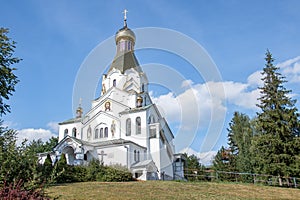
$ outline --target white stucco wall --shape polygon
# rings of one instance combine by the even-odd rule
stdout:
[[[121,118],[121,137],[125,139],[126,140],[130,140],[135,143],[145,147],[147,147],[147,128],[148,126],[146,118],[146,111],[142,110],[144,111],[138,112],[136,112],[122,115]],[[131,134],[130,136],[126,136],[126,121],[129,117],[131,120]],[[141,118],[141,134],[136,134],[136,118],[139,117]]]
[[[76,128],[76,138],[81,139],[81,129],[82,125],[81,122],[77,122],[75,123],[71,123],[60,125],[59,126],[59,141],[61,141],[65,136],[65,132],[66,128],[68,130],[68,134],[66,135],[73,136],[72,134],[73,128]]]
[[[116,147],[99,148],[96,150],[98,155],[98,158],[101,162],[102,156],[101,154],[102,150],[105,155],[103,155],[103,161],[105,165],[114,165],[119,164],[123,166],[127,166],[127,149],[123,146],[114,146]]]

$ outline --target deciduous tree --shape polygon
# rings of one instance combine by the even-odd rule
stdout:
[[[9,98],[15,90],[15,86],[19,81],[17,77],[13,72],[17,69],[16,68],[12,66],[22,60],[18,58],[13,56],[14,51],[16,47],[15,44],[17,43],[13,41],[7,36],[9,30],[4,28],[0,28],[0,115],[7,114],[5,113],[10,112],[10,107],[5,101],[9,99]]]

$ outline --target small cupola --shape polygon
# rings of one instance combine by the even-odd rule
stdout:
[[[116,54],[110,67],[109,72],[114,69],[115,69],[119,70],[123,75],[126,70],[133,68],[139,72],[142,72],[142,69],[141,69],[137,60],[134,53],[134,47],[136,39],[136,37],[134,33],[131,29],[128,28],[127,23],[127,12],[129,12],[125,9],[123,13],[124,13],[124,24],[122,28],[118,30],[115,36],[116,48]]]
[[[135,35],[133,31],[127,27],[127,15],[126,15],[128,11],[125,9],[123,13],[124,13],[124,24],[123,28],[119,29],[115,36],[115,40],[117,47],[117,54],[119,54],[125,52],[134,50],[135,40],[136,39]]]
[[[76,111],[76,118],[82,118],[83,110],[81,106],[81,101],[82,101],[80,97],[80,100],[79,105]]]

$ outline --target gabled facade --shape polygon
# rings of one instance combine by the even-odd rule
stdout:
[[[52,153],[52,158],[59,159],[62,153],[66,155],[68,164],[75,165],[84,165],[93,159],[98,159],[106,165],[120,164],[127,167],[132,173],[134,177],[142,180],[165,179],[163,180],[179,179],[183,178],[183,167],[178,167],[183,165],[182,159],[178,159],[178,155],[174,156],[175,150],[173,142],[174,137],[166,121],[161,115],[155,104],[152,102],[148,92],[148,80],[146,75],[142,70],[134,54],[135,34],[127,27],[126,18],[124,21],[124,27],[117,32],[115,37],[116,45],[116,55],[107,73],[102,76],[102,89],[100,97],[93,101],[91,109],[84,115],[81,106],[77,110],[77,117],[72,119],[59,123],[59,143],[54,149]],[[41,155],[42,163],[44,158]]]

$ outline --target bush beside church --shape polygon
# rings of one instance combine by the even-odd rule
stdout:
[[[76,166],[68,165],[66,161],[65,155],[63,154],[60,160],[53,165],[50,169],[46,162],[40,167],[42,174],[41,179],[49,184],[62,183],[78,182],[93,181],[115,182],[126,181],[134,181],[131,172],[127,168],[120,166],[105,166],[97,160],[93,160],[86,166]]]

